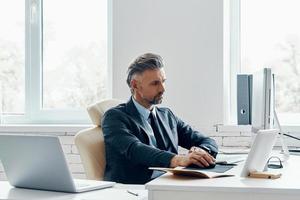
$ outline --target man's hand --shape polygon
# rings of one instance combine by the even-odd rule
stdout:
[[[190,165],[193,164],[197,165],[201,167],[207,167],[210,165],[215,163],[215,160],[209,153],[202,149],[197,147],[192,147],[187,155],[177,155],[172,158],[170,163],[170,167],[174,167],[181,166],[185,167]]]

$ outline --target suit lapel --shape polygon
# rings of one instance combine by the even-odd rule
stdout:
[[[126,111],[139,126],[143,129],[146,134],[148,138],[149,144],[151,140],[150,135],[152,133],[152,129],[151,128],[145,120],[140,114],[134,104],[131,98],[130,99],[126,105]],[[164,127],[162,127],[167,134],[167,137],[170,139],[172,148],[177,152],[177,146],[175,143],[174,138],[171,131],[169,126],[166,125],[167,120],[164,116],[159,110],[160,109],[156,109],[157,112],[156,112],[158,120],[160,121],[163,126]],[[166,146],[166,138],[163,137],[163,139]]]
[[[173,136],[169,126],[166,125],[167,120],[164,116],[159,110],[160,109],[156,109],[157,112],[156,112],[158,120],[162,122],[161,123],[163,126],[164,130],[167,134],[169,139],[170,139],[173,149],[177,152],[177,145],[176,145],[174,140],[174,136]]]
[[[148,125],[146,124],[149,123],[145,121],[145,120],[140,114],[134,104],[131,98],[130,99],[126,105],[126,110],[127,114],[129,114],[132,118],[147,134],[146,134],[150,143],[150,134],[152,131],[151,127]]]

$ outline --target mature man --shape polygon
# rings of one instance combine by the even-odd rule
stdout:
[[[202,167],[207,167],[214,164],[218,150],[215,141],[194,130],[190,126],[174,115],[170,109],[154,106],[161,103],[165,89],[165,84],[166,78],[161,57],[158,55],[148,53],[138,57],[128,68],[127,84],[130,88],[132,95],[128,102],[117,106],[107,111],[104,116],[102,123],[106,152],[106,166],[104,179],[121,183],[134,184],[143,184],[162,174],[148,169],[150,167],[167,167],[188,166],[192,164]],[[190,150],[187,155],[178,155],[178,145]]]

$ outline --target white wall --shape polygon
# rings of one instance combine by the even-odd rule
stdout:
[[[126,76],[126,70],[130,62],[139,55],[148,52],[159,53],[164,59],[167,78],[166,93],[164,104],[171,108],[177,115],[192,125],[202,129],[210,128],[217,123],[222,123],[223,115],[223,57],[222,53],[223,47],[223,1],[219,0],[113,0],[113,32],[112,43],[113,50],[112,54],[113,76],[113,97],[123,99],[128,99],[130,92],[125,82]]]

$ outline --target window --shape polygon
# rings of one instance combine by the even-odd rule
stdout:
[[[1,98],[4,123],[87,123],[88,119],[85,109],[88,105],[110,97],[109,88],[109,77],[107,59],[107,26],[108,9],[107,0],[22,0],[23,6],[13,6],[20,3],[9,0],[2,0],[0,7],[0,24],[6,32],[0,32],[0,48],[4,49],[0,54],[0,76],[2,91]]]
[[[300,17],[299,9],[300,2],[296,0],[254,0],[248,1],[236,0],[231,2],[234,4],[231,8],[237,17],[232,19],[233,26],[239,27],[238,31],[233,34],[239,34],[237,38],[232,38],[231,44],[236,44],[233,48],[239,49],[239,53],[235,53],[237,71],[243,73],[252,73],[260,69],[267,67],[272,68],[273,73],[275,73],[276,91],[276,110],[278,114],[281,125],[291,125],[300,124],[300,29],[297,24]]]
[[[24,113],[25,97],[25,51],[25,6],[25,2],[17,0],[0,0],[0,24],[1,28],[0,35],[0,111],[6,114],[20,114]],[[18,4],[18,6],[14,5]]]

